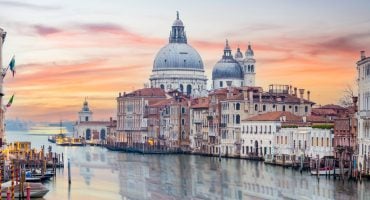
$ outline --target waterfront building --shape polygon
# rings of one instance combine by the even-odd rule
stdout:
[[[90,109],[87,100],[85,99],[83,106],[81,110],[78,114],[78,120],[74,126],[73,130],[74,134],[74,137],[84,138],[88,143],[104,143],[106,142],[107,132],[107,126],[111,123],[108,121],[94,121],[93,118],[93,113]]]
[[[209,124],[208,139],[208,145],[207,152],[205,153],[212,155],[219,155],[219,151],[221,144],[221,133],[220,129],[221,121],[221,104],[220,102],[226,98],[227,93],[225,89],[220,89],[212,91],[209,94],[209,108],[208,115],[209,113],[208,120]]]
[[[123,145],[136,146],[143,145],[147,138],[147,119],[144,112],[148,106],[161,100],[166,99],[166,94],[164,90],[160,88],[141,88],[143,89],[136,90],[130,93],[119,93],[117,100],[117,142]]]
[[[354,102],[354,106],[347,108],[347,112],[348,114],[334,120],[334,144],[335,150],[334,154],[337,159],[341,159],[347,162],[351,162],[353,159],[353,155],[358,152],[357,139],[357,134],[358,128],[357,130],[358,122],[356,117],[357,107],[357,97],[353,97]]]
[[[208,136],[209,128],[208,124],[209,108],[209,98],[207,97],[203,97],[201,98],[197,98],[193,100],[192,99],[192,104],[190,108],[190,133],[189,137],[190,143],[190,149],[191,149],[195,152],[207,152]]]
[[[107,127],[107,144],[110,145],[115,145],[115,143],[117,140],[117,134],[116,130],[117,124],[117,120],[113,120],[113,119],[111,116],[109,123],[109,125]]]
[[[189,98],[180,91],[175,90],[168,94],[172,97],[166,102],[164,109],[160,110],[159,114],[160,120],[160,135],[165,139],[166,143],[166,147],[172,150],[178,150],[180,149],[184,151],[188,151],[190,142],[189,140],[190,126],[190,105],[191,103]]]
[[[179,17],[179,13],[177,13],[176,19],[173,23],[169,38],[169,43],[159,50],[154,60],[152,74],[150,77],[150,85],[154,88],[161,88],[166,91],[170,91],[176,89],[190,96],[207,96],[207,91],[206,87],[207,83],[207,79],[204,73],[204,67],[202,59],[198,52],[193,47],[188,44],[185,29],[182,21]]]
[[[266,155],[271,155],[279,153],[283,153],[276,148],[276,145],[288,145],[288,137],[277,134],[281,131],[282,126],[289,126],[289,125],[302,123],[302,117],[295,115],[290,112],[284,111],[278,111],[276,112],[270,112],[258,115],[252,117],[242,121],[242,127],[241,142],[242,140],[241,156],[244,157],[252,156],[263,157]]]
[[[370,153],[370,57],[366,57],[365,51],[361,51],[360,59],[357,63],[357,72],[358,78],[357,76],[358,90],[358,110],[357,114],[358,126],[358,136],[357,134],[359,149],[358,155],[359,169],[368,172],[370,167],[369,157]]]

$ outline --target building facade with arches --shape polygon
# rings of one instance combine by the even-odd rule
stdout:
[[[83,106],[81,110],[78,114],[78,120],[74,126],[73,131],[73,135],[74,137],[83,138],[85,139],[87,143],[91,143],[95,144],[100,143],[105,143],[105,142],[107,138],[107,128],[110,124],[110,122],[108,121],[94,121],[93,118],[93,113],[90,109],[87,100],[85,100],[83,104]]]

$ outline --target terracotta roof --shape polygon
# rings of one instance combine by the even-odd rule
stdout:
[[[227,100],[244,100],[244,96],[243,93],[238,93],[240,94],[234,95],[232,96],[227,98]]]
[[[285,122],[303,122],[302,117],[295,115],[290,112],[282,111],[278,111],[274,112],[270,112],[251,117],[242,121],[281,121],[281,119],[284,115],[285,117]]]
[[[314,108],[313,108],[311,112],[313,114],[311,115],[324,116],[333,116],[337,115],[337,112],[335,110],[331,109]]]
[[[208,108],[209,106],[209,98],[207,97],[203,97],[201,98],[193,99],[191,107],[192,108],[196,109],[197,108]]]
[[[139,89],[132,92],[124,95],[124,97],[165,97],[165,91],[163,89],[159,88],[141,88],[143,89]]]
[[[310,115],[312,116],[307,116],[307,120],[308,122],[319,123],[330,123],[333,122],[324,117],[320,116],[316,116]]]
[[[319,108],[324,109],[329,109],[340,110],[344,110],[345,108],[339,105],[329,104],[327,105],[322,106]]]
[[[170,104],[172,99],[164,99],[160,100],[154,101],[151,103],[149,103],[149,106],[152,107],[159,107],[164,106]]]

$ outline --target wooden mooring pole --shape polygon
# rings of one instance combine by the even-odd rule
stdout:
[[[71,183],[71,176],[70,163],[70,159],[68,159],[68,180],[69,186]]]

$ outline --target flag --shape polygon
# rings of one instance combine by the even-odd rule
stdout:
[[[15,56],[13,56],[7,68],[3,69],[2,76],[5,77],[8,70],[9,68],[12,72],[14,78],[15,70]]]
[[[13,94],[8,103],[6,106],[7,108],[11,106],[13,102],[14,96],[14,94]]]
[[[9,67],[12,72],[14,78],[15,70],[15,56],[13,56],[12,59],[9,64]]]

